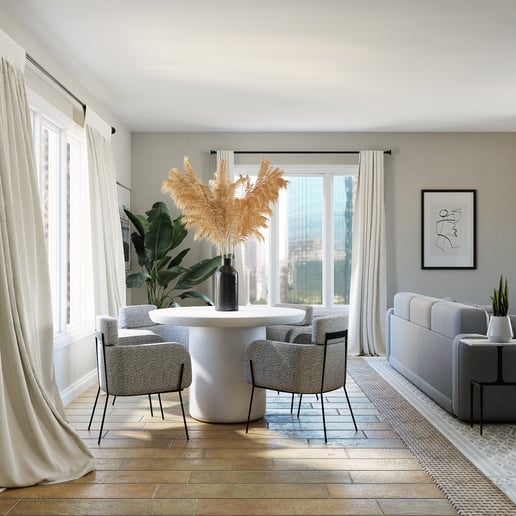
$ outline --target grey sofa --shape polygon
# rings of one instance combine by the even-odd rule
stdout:
[[[386,316],[387,358],[391,366],[397,370],[448,412],[464,420],[470,420],[470,380],[491,381],[497,377],[497,355],[496,346],[488,342],[486,336],[488,315],[482,307],[426,296],[411,292],[400,292],[395,295],[393,307],[388,310]],[[516,421],[516,396],[514,387],[491,387],[484,390],[484,419],[492,421]],[[504,349],[504,380],[516,382],[516,346]],[[460,341],[467,337],[486,338],[486,345],[471,347]],[[478,418],[478,403],[474,403],[474,419]]]

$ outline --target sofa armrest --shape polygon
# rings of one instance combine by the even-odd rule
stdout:
[[[390,356],[391,332],[390,333],[391,325],[391,317],[393,316],[394,312],[394,308],[392,307],[386,311],[385,327],[386,333],[386,359],[388,360]]]

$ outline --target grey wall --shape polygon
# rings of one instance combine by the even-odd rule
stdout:
[[[207,180],[214,173],[215,159],[209,156],[209,149],[259,150],[392,149],[392,155],[385,157],[385,194],[387,225],[387,239],[388,301],[390,305],[395,291],[410,290],[479,303],[489,303],[489,296],[501,273],[508,277],[511,294],[512,313],[516,313],[516,203],[513,198],[516,187],[516,134],[508,133],[132,133],[132,210],[142,214],[155,200],[165,200],[173,210],[172,201],[161,192],[161,185],[171,167],[182,168],[183,156],[188,156],[196,172]],[[477,189],[477,270],[421,270],[421,189]],[[133,302],[145,301],[145,295],[133,294]],[[192,257],[200,250],[198,245],[192,252]]]

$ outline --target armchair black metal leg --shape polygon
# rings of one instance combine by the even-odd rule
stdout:
[[[153,408],[152,403],[151,394],[148,394],[149,403],[150,407],[151,417],[153,417]]]
[[[479,384],[480,404],[480,414],[479,418],[480,430],[480,435],[483,435],[483,385]]]
[[[180,400],[181,410],[182,410],[182,414],[184,425],[186,437],[187,440],[189,440],[189,436],[186,419],[184,409],[183,401],[181,391],[180,389],[178,392]]]
[[[159,392],[158,394],[158,397],[161,413],[162,420],[164,420],[164,415],[163,410],[161,397]]]
[[[251,392],[250,401],[249,405],[247,422],[246,427],[246,434],[248,433],[249,425],[251,414],[253,400],[255,385],[254,376],[253,363],[251,359],[249,363],[250,364],[250,368],[252,384],[252,388]]]
[[[474,386],[473,382],[470,382],[470,426],[472,429],[474,424],[473,419],[473,406]]]
[[[355,429],[356,433],[358,430],[357,425],[355,419],[351,405],[346,388],[343,386],[346,397],[348,405],[351,415]]]
[[[252,387],[249,406],[248,413],[248,415],[246,427],[246,435],[248,432],[251,414],[255,386],[253,383]]]
[[[113,405],[114,405],[116,400],[116,396],[113,396],[112,406]]]
[[[295,394],[293,393],[292,392],[291,403],[290,411],[291,415],[293,411],[294,398]]]
[[[302,399],[302,393],[300,393],[299,396],[299,400],[298,407],[297,416],[299,419],[300,413],[300,411]]]
[[[186,419],[184,409],[183,401],[181,391],[182,393],[182,387],[184,368],[184,363],[182,363],[181,366],[180,370],[178,387],[178,391],[180,402],[181,407],[184,426],[185,429],[186,439],[189,440],[189,436]],[[160,406],[161,404],[161,399],[159,393],[158,396],[160,400]]]
[[[100,386],[97,391],[97,392],[93,408],[89,422],[88,429],[89,431],[91,426],[94,414],[99,396],[100,392]]]
[[[100,428],[98,440],[98,444],[100,445],[105,418],[109,395],[106,392],[106,399],[105,401],[103,414]]]
[[[323,423],[324,437],[325,443],[327,443],[327,435],[325,418],[324,401],[323,397],[323,393],[321,391],[321,406]]]

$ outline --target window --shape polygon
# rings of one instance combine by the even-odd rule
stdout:
[[[39,97],[30,92],[29,97],[34,143],[35,156],[40,194],[42,217],[48,256],[51,286],[54,332],[56,336],[68,333],[92,318],[91,269],[89,238],[89,209],[87,176],[85,172],[85,153],[83,147],[83,131],[62,113]]]
[[[311,165],[307,166],[293,165],[282,166],[289,183],[287,189],[280,192],[280,197],[271,220],[269,229],[263,232],[264,241],[251,240],[244,247],[244,271],[249,287],[249,304],[293,303],[319,305],[326,307],[349,305],[351,268],[352,221],[358,169],[357,165]],[[245,174],[249,167],[235,165],[235,172]]]

